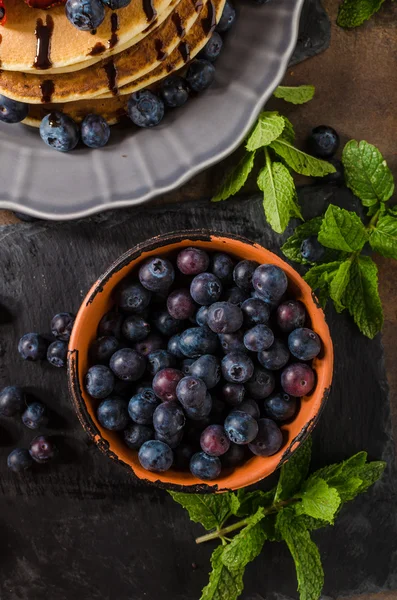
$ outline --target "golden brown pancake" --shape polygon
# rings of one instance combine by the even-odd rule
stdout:
[[[55,74],[48,78],[46,76],[27,73],[4,71],[0,71],[0,92],[8,97],[31,104],[44,102],[67,102],[96,97],[102,94],[116,94],[119,87],[126,85],[150,72],[167,59],[168,55],[179,45],[182,38],[188,39],[190,29],[197,20],[199,26],[196,31],[196,37],[206,40],[216,19],[220,18],[225,0],[208,0],[199,15],[192,0],[181,0],[175,10],[160,27],[154,29],[138,44],[110,58],[74,73]]]
[[[56,110],[60,111],[70,116],[78,123],[82,121],[87,114],[97,114],[103,116],[111,126],[119,121],[126,113],[126,109],[128,101],[128,96],[117,96],[112,98],[103,99],[85,100],[72,102],[64,104],[40,104],[30,105],[28,117],[22,123],[35,127],[39,127],[42,119],[45,115]]]

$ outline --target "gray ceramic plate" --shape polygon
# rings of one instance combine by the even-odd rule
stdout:
[[[222,54],[216,65],[216,81],[210,89],[181,108],[168,113],[160,126],[151,130],[142,130],[113,128],[112,143],[100,150],[79,149],[67,154],[59,153],[46,147],[39,137],[38,131],[21,125],[0,125],[0,208],[7,208],[49,219],[70,219],[84,216],[106,209],[138,204],[179,186],[195,174],[230,154],[240,143],[252,125],[260,110],[282,78],[296,43],[302,0],[272,0],[264,5],[257,5],[251,0],[244,0],[240,5],[240,13],[236,25],[229,34]]]

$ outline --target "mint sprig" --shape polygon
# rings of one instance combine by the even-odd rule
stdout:
[[[315,92],[315,87],[311,85],[303,85],[294,87],[286,86],[278,86],[275,91],[273,95],[277,98],[283,99],[288,102],[298,105],[303,104],[313,99]]]
[[[202,591],[201,600],[237,600],[242,593],[245,567],[259,555],[265,543],[285,541],[295,562],[300,600],[318,600],[321,594],[324,578],[319,549],[311,538],[310,532],[333,523],[343,504],[365,491],[380,478],[386,465],[382,461],[368,462],[366,452],[361,452],[343,462],[323,467],[308,476],[311,454],[310,437],[281,468],[277,487],[267,493],[260,490],[248,492],[243,489],[235,493],[203,495],[171,493],[172,497],[188,510],[191,519],[202,524],[207,530],[212,522],[214,531],[197,538],[196,542],[201,543],[211,540],[221,541],[212,554],[209,582]],[[236,515],[243,518],[236,521]]]
[[[354,28],[361,25],[378,11],[385,0],[343,0],[340,6],[337,21],[338,25],[344,28]]]

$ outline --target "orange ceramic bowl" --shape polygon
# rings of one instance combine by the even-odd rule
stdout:
[[[325,317],[311,289],[294,269],[274,254],[259,245],[234,235],[198,230],[179,232],[156,237],[129,250],[116,261],[95,283],[84,300],[77,315],[69,346],[68,371],[69,386],[74,406],[83,427],[102,452],[138,478],[165,488],[188,492],[218,492],[234,490],[253,484],[267,477],[286,461],[314,428],[328,397],[333,373],[333,347]],[[252,457],[247,462],[233,470],[222,471],[221,476],[207,484],[187,472],[172,470],[158,474],[144,470],[138,460],[137,452],[128,448],[117,432],[108,431],[101,426],[96,417],[96,411],[99,401],[93,399],[86,393],[83,383],[89,364],[88,352],[91,344],[96,337],[97,327],[102,317],[114,304],[113,292],[122,279],[136,270],[142,261],[154,255],[175,255],[180,249],[192,245],[211,251],[224,251],[238,259],[248,259],[263,263],[270,263],[280,266],[286,273],[289,280],[289,294],[305,304],[313,329],[322,339],[322,353],[312,362],[318,381],[313,392],[307,397],[302,398],[300,410],[292,422],[281,426],[285,440],[279,452],[271,457]]]

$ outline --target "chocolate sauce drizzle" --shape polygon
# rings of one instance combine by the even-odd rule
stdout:
[[[106,49],[105,45],[100,42],[97,42],[94,47],[93,47],[89,53],[89,55],[94,56],[96,56],[104,52]]]
[[[153,4],[153,0],[143,0],[143,9],[145,13],[148,22],[152,22],[157,16],[157,12],[154,8]]]
[[[36,24],[35,34],[37,42],[36,45],[36,54],[33,67],[42,70],[49,69],[52,65],[50,58],[51,46],[51,42],[54,26],[54,21],[50,15],[46,15],[46,23],[44,26],[42,18],[38,18]]]
[[[176,30],[178,37],[183,38],[185,35],[186,31],[182,23],[182,20],[179,14],[180,13],[175,12],[172,16],[172,20],[176,28]]]
[[[111,60],[103,66],[104,69],[107,76],[108,81],[108,85],[109,91],[111,91],[113,95],[117,95],[118,93],[118,88],[116,80],[117,80],[117,70],[114,64],[114,60]]]
[[[207,5],[208,9],[208,13],[206,17],[201,20],[201,24],[205,35],[208,36],[213,32],[216,26],[216,13],[214,4],[213,0],[209,0]]]
[[[185,63],[187,63],[190,59],[190,48],[187,42],[180,42],[178,46],[178,49]]]
[[[156,39],[154,43],[157,54],[157,60],[162,61],[163,61],[168,57],[168,53],[162,48],[164,48],[164,44],[162,40],[160,39]]]
[[[40,84],[41,94],[41,102],[44,103],[49,103],[51,102],[52,96],[55,90],[55,86],[53,81],[51,80],[45,80]]]
[[[111,13],[111,36],[109,40],[109,47],[110,49],[114,47],[118,43],[119,39],[117,33],[119,29],[119,21],[118,16],[116,12]]]

